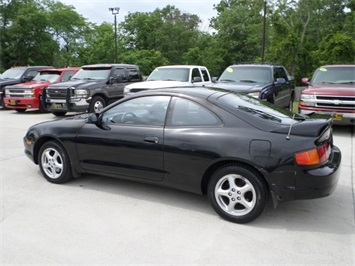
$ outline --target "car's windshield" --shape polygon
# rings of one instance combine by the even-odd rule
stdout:
[[[340,84],[355,83],[355,66],[351,66],[345,67],[320,67],[316,72],[313,77],[311,82],[314,83],[328,83],[333,84],[331,83]]]
[[[222,74],[219,79],[219,82],[226,82],[249,83],[263,83],[261,84],[270,83],[272,80],[272,73],[271,68],[267,67],[258,67],[252,66],[254,67],[244,66],[234,66],[236,67],[231,66],[233,67],[228,67]]]
[[[24,74],[25,70],[24,68],[12,68],[7,70],[1,75],[1,79],[17,79],[22,78],[20,77]]]
[[[156,80],[163,81],[178,81],[187,82],[189,79],[189,69],[187,68],[156,68],[149,76],[146,81],[152,81]]]
[[[299,115],[293,114],[287,110],[280,108],[265,101],[261,101],[252,97],[242,94],[237,94],[232,93],[221,96],[218,100],[224,106],[235,113],[236,112],[241,111],[265,120],[274,121],[272,122],[287,124],[292,124],[296,122],[301,118],[300,117],[294,118]]]
[[[77,79],[84,80],[91,80],[89,79],[96,80],[101,80],[108,79],[111,69],[105,68],[86,68],[78,71],[72,78],[73,80]]]
[[[56,82],[58,79],[60,75],[60,72],[48,71],[43,71],[36,75],[34,79],[32,80],[35,81],[39,82],[43,81]]]

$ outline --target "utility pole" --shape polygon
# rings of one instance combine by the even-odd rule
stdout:
[[[120,13],[119,12],[120,8],[119,7],[115,7],[113,8],[109,8],[109,12],[110,10],[114,16],[114,29],[115,33],[114,36],[115,52],[115,63],[117,63],[117,26],[116,15]]]

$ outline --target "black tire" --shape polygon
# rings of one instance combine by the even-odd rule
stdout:
[[[68,112],[52,112],[53,115],[59,117],[66,116],[64,115]]]
[[[45,107],[40,97],[39,102],[39,112],[42,113],[48,113],[48,112]]]
[[[106,101],[100,96],[95,96],[91,101],[89,109],[89,113],[96,113],[98,112],[106,106]]]
[[[5,104],[4,99],[3,97],[0,97],[0,108],[3,110],[7,110],[8,109]]]
[[[26,110],[27,109],[14,109],[19,113],[24,113]]]
[[[72,175],[69,157],[67,153],[62,145],[56,141],[49,141],[42,146],[39,152],[38,158],[40,170],[42,174],[48,181],[52,183],[61,184],[66,182],[72,179]]]
[[[223,218],[232,222],[242,224],[250,222],[254,220],[260,216],[264,210],[268,199],[268,190],[265,181],[256,173],[247,167],[236,164],[230,164],[220,168],[216,171],[212,175],[208,185],[208,197],[211,204],[215,211]],[[231,181],[235,184],[231,186]]]

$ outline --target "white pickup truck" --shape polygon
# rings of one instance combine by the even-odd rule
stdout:
[[[173,65],[169,66],[162,66],[155,68],[145,81],[131,84],[125,86],[124,91],[124,95],[126,96],[130,94],[145,90],[162,88],[173,87],[177,87],[190,86],[196,84],[200,85],[211,83],[211,78],[209,72],[207,68],[203,66],[191,65]]]

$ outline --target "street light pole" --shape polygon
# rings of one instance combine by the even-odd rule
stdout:
[[[119,12],[120,8],[119,7],[115,7],[113,8],[109,8],[109,12],[110,10],[114,16],[114,27],[115,33],[114,37],[115,49],[115,63],[117,63],[117,28],[116,15],[120,13]]]
[[[266,31],[266,4],[267,4],[266,0],[264,1],[263,12],[264,10],[263,15],[263,26],[262,43],[262,63],[264,63],[264,57],[265,47]]]

